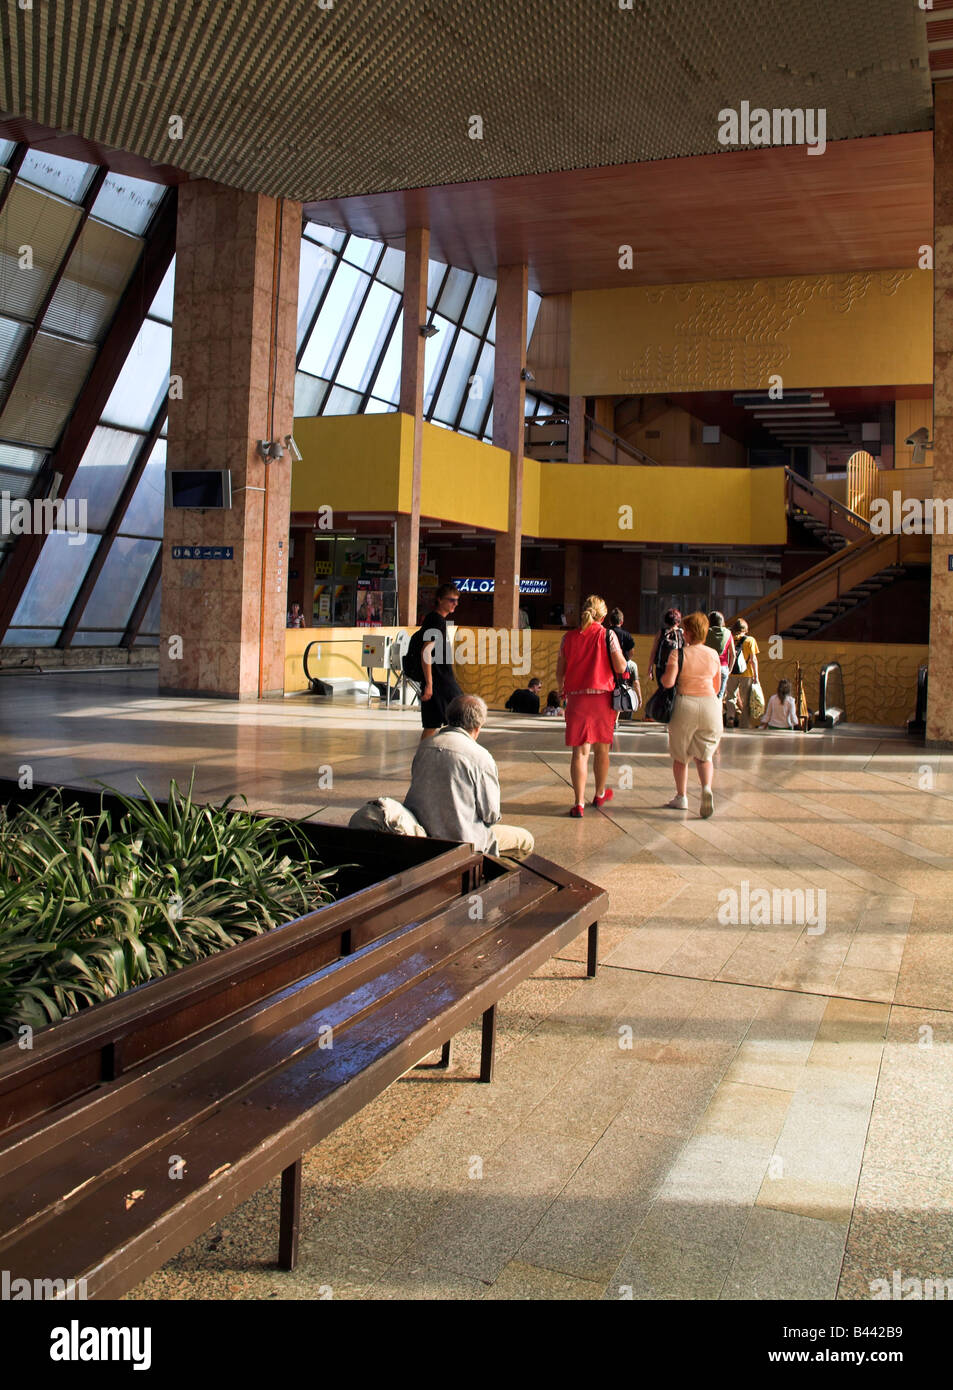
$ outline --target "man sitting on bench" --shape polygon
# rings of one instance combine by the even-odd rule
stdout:
[[[521,859],[534,851],[534,837],[522,828],[500,824],[500,791],[498,771],[493,756],[476,742],[487,719],[487,705],[478,695],[463,695],[453,699],[447,710],[447,726],[421,744],[413,760],[411,787],[403,801],[431,837],[471,843],[479,851]]]

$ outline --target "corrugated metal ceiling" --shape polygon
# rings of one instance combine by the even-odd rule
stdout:
[[[616,0],[164,0],[38,0],[29,11],[8,0],[0,11],[0,109],[227,184],[304,200],[719,152],[717,111],[728,106],[825,107],[828,141],[928,129],[933,118],[924,15],[913,0],[637,0],[627,10]],[[483,119],[483,139],[471,139],[474,115]]]

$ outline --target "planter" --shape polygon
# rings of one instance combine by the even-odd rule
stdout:
[[[482,881],[508,873],[506,866],[467,847],[425,838],[392,836],[319,824],[302,824],[300,828],[324,865],[348,865],[336,876],[337,900],[314,911],[76,1013],[36,1031],[26,1047],[15,1040],[0,1047],[0,1131],[11,1127],[175,1049],[193,1046],[200,1034],[256,1001],[409,924],[475,888]],[[102,808],[119,813],[123,804],[111,795],[66,787],[63,795],[91,814]],[[50,787],[21,791],[13,782],[0,780],[0,802],[12,807],[28,804]]]

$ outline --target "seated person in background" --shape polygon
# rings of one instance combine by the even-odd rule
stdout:
[[[540,693],[543,685],[539,678],[532,678],[527,687],[514,691],[507,701],[505,706],[507,710],[524,714],[540,714]]]
[[[521,828],[501,824],[499,773],[490,753],[476,743],[487,718],[487,705],[476,695],[460,695],[447,708],[447,726],[419,745],[412,765],[411,786],[403,802],[431,837],[472,843],[478,851],[521,858],[533,852],[534,836]]]
[[[562,713],[561,706],[560,694],[558,690],[551,690],[547,697],[547,703],[545,709],[541,712],[547,716],[558,716]]]
[[[779,683],[777,693],[771,696],[760,724],[760,728],[785,729],[797,729],[799,725],[791,685],[788,680],[782,679]]]

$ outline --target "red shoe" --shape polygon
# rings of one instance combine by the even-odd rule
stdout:
[[[584,808],[582,804],[576,804],[570,809],[569,816],[572,818],[582,819],[584,815]]]
[[[603,794],[600,796],[595,796],[592,805],[597,808],[601,808],[603,804],[613,799],[613,790],[607,787]]]

